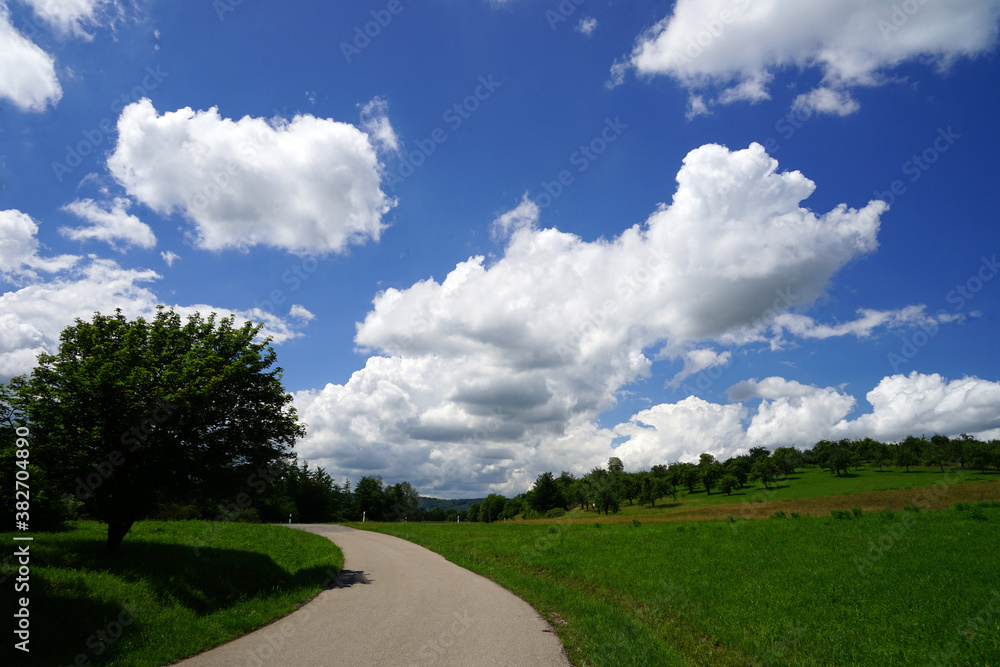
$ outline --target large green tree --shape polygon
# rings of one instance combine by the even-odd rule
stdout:
[[[62,332],[58,352],[40,355],[34,371],[11,381],[15,405],[26,415],[32,434],[32,456],[61,491],[76,495],[93,517],[108,524],[107,550],[116,551],[133,524],[170,502],[210,499],[231,505],[250,497],[249,478],[259,468],[293,455],[292,445],[305,432],[281,383],[281,368],[275,367],[276,355],[268,339],[259,340],[261,325],[236,326],[234,319],[192,314],[184,321],[175,311],[160,307],[153,318],[129,320],[119,309],[112,315],[97,314],[88,322],[79,319]]]
[[[389,501],[380,475],[368,475],[362,477],[355,487],[353,495],[354,514],[356,520],[367,520],[380,521],[384,520],[389,509]]]
[[[544,472],[538,476],[532,489],[527,496],[527,502],[531,509],[543,514],[552,509],[565,507],[566,501],[558,484],[552,472]]]

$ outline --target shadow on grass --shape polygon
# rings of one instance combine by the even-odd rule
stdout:
[[[291,591],[321,584],[331,588],[368,582],[363,573],[355,572],[332,580],[329,570],[319,567],[304,569],[292,574],[263,554],[225,548],[203,547],[197,551],[185,545],[124,541],[118,554],[106,554],[103,539],[71,538],[61,539],[58,547],[38,555],[33,565],[54,567],[60,570],[33,570],[31,582],[31,599],[32,638],[30,665],[107,664],[128,641],[142,641],[145,615],[142,605],[182,607],[200,618],[254,598],[272,596],[278,591]],[[136,585],[136,607],[124,609],[99,599],[120,597],[119,592],[111,589],[115,584],[107,575]],[[81,653],[87,660],[82,663],[76,662]]]

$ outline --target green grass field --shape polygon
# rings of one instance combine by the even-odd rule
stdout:
[[[75,522],[67,532],[36,534],[30,548],[30,591],[20,594],[30,598],[31,638],[29,656],[7,648],[13,660],[4,664],[151,666],[168,664],[246,633],[281,617],[315,596],[344,563],[341,551],[326,538],[277,526],[237,523],[143,521],[135,525],[114,558],[104,554],[105,526],[92,522]],[[3,588],[13,591],[12,560],[4,558]],[[14,544],[9,533],[2,536],[8,545]]]
[[[496,580],[534,605],[554,625],[576,665],[1000,665],[1000,508],[975,511],[890,512],[843,519],[821,516],[750,521],[658,522],[511,522],[491,524],[365,524],[364,528],[396,535],[428,547],[456,563]]]

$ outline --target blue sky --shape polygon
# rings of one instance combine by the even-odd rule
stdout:
[[[298,453],[342,480],[368,474],[412,482],[425,495],[452,497],[524,491],[545,470],[584,472],[618,454],[631,470],[711,452],[724,458],[752,446],[810,445],[822,438],[973,433],[1000,438],[1000,370],[996,150],[998,146],[998,1],[846,2],[818,8],[789,0],[673,2],[413,0],[331,3],[18,0],[0,3],[0,251],[0,378],[24,373],[72,320],[120,307],[132,316],[149,315],[159,303],[265,322],[307,431]]]

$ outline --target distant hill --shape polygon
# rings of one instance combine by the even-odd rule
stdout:
[[[418,509],[430,510],[439,507],[446,511],[453,509],[459,512],[467,511],[473,503],[481,503],[485,498],[463,499],[441,499],[429,497],[419,496]]]

